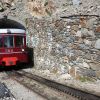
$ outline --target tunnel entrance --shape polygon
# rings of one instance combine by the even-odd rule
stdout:
[[[24,24],[23,26],[21,23],[20,23],[14,20],[5,18],[1,18],[3,19],[0,19],[0,29],[9,28],[20,29],[24,29],[25,30]]]
[[[2,18],[1,20],[0,18],[0,29],[9,29],[7,30],[12,29],[10,30],[15,29],[21,29],[26,31],[26,30],[25,26],[21,23],[11,19],[6,18]],[[29,48],[26,44],[26,49],[24,50],[27,50],[28,54],[27,53],[28,57],[28,61],[30,66],[33,66],[34,65],[33,58],[33,48]],[[10,41],[12,44],[13,42],[12,43],[11,40],[13,41],[13,37],[12,39],[10,40],[9,38],[6,38],[5,41],[9,42],[5,44],[7,44],[11,47],[13,47],[13,44],[10,45]],[[17,39],[18,37],[19,36],[16,36],[17,38],[14,40],[19,41]],[[3,61],[3,66],[5,64]],[[20,42],[21,40],[20,39],[22,38],[19,38]],[[27,34],[26,37],[27,39]],[[9,32],[8,30],[7,32]],[[26,39],[25,41],[27,41]],[[10,38],[11,38],[11,37],[10,36]],[[8,39],[8,40],[7,41],[7,39]],[[17,42],[16,41],[16,43],[17,43]],[[23,43],[23,42],[22,41],[22,43]],[[25,68],[25,67],[24,66],[24,68]]]

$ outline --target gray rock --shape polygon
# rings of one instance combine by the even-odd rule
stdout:
[[[88,36],[88,32],[89,32],[87,28],[82,28],[81,30],[82,36]]]
[[[72,0],[74,6],[75,5],[79,5],[80,4],[80,0]]]
[[[4,11],[3,7],[0,6],[0,12],[3,12]]]
[[[97,23],[96,20],[96,18],[92,18],[88,20],[86,24],[87,28],[92,29],[93,29],[93,24],[96,23]]]
[[[84,50],[89,49],[89,46],[87,46],[84,44],[79,44],[79,48],[82,49],[86,49]]]
[[[85,76],[91,77],[95,77],[96,75],[95,71],[94,71],[90,69],[80,69],[82,75],[83,74]]]
[[[69,38],[68,36],[65,40],[65,42],[72,43],[75,41],[75,38],[71,36]]]
[[[89,69],[91,67],[87,64],[89,63],[83,62],[83,67]]]
[[[99,69],[96,73],[96,77],[100,79],[100,71]]]
[[[82,32],[80,30],[75,33],[77,35],[75,36],[82,37]]]
[[[98,39],[95,44],[95,48],[98,49],[100,49],[100,39]]]
[[[93,36],[91,37],[95,37],[95,33],[91,30],[89,32],[88,30],[88,35]]]
[[[89,62],[89,65],[91,69],[96,71],[100,70],[100,64],[98,63],[91,62],[90,64]]]
[[[84,55],[84,59],[91,60],[91,55],[88,53]]]
[[[95,37],[95,35],[93,31],[91,29],[90,31],[86,28],[80,28],[82,29],[76,32],[76,36],[80,37],[87,36]]]
[[[87,45],[91,45],[92,43],[93,42],[86,39],[84,39],[84,43]]]

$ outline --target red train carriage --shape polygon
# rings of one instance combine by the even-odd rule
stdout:
[[[15,65],[21,63],[28,63],[28,55],[26,49],[26,37],[25,30],[21,29],[0,29],[0,65],[4,66],[8,66]]]

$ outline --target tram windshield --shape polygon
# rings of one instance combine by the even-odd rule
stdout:
[[[3,47],[3,39],[1,35],[0,38],[0,47]]]
[[[13,47],[14,43],[13,39],[14,41],[13,36],[4,36],[4,47],[9,47],[7,48],[12,47]]]
[[[24,37],[22,36],[16,36],[16,40],[15,43],[16,47],[20,47],[24,46]]]
[[[19,47],[23,47],[24,45],[24,41],[25,43],[24,38],[24,36],[16,36],[10,35],[12,36],[6,35],[8,36],[0,36],[0,48],[5,47],[6,48]]]

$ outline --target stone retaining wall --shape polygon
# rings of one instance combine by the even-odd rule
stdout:
[[[72,76],[77,78],[78,77],[82,75],[83,76],[96,77],[100,78],[100,21],[99,17],[95,16],[72,16],[69,18],[53,19],[49,20],[43,19],[28,19],[27,21],[29,37],[29,42],[31,47],[34,47],[34,52],[35,66],[40,69],[48,69],[52,72],[56,73],[60,72],[61,74],[66,73],[70,73]]]

